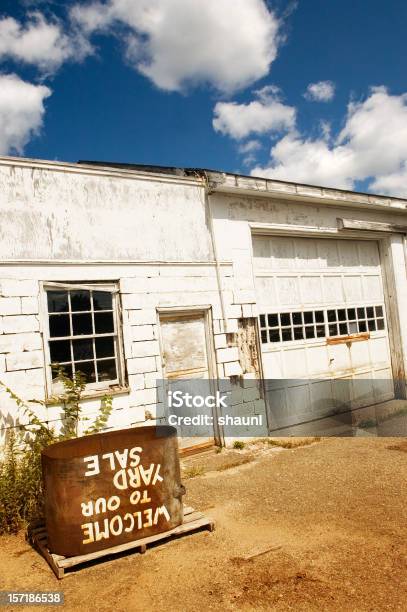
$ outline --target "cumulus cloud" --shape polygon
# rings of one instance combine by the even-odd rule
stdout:
[[[279,38],[279,21],[268,8],[265,0],[136,0],[109,0],[103,3],[77,4],[70,11],[71,19],[89,35],[94,32],[120,32],[127,59],[137,70],[149,78],[160,88],[171,91],[182,90],[187,84],[208,83],[223,92],[231,92],[249,85],[268,73],[272,62],[276,57]]]
[[[343,128],[335,140],[327,135],[317,139],[305,139],[295,130],[283,137],[272,147],[269,165],[253,167],[251,175],[350,189],[354,188],[356,181],[367,181],[371,190],[392,195],[407,196],[407,94],[390,95],[384,86],[371,89],[369,96],[364,101],[349,103]]]
[[[215,130],[236,139],[242,139],[247,137],[251,134],[261,134],[273,132],[279,132],[293,128],[295,124],[296,112],[294,108],[285,104],[280,101],[276,88],[269,86],[255,93],[258,99],[252,101],[247,104],[239,104],[235,102],[218,102],[214,108],[214,113],[213,126]]]
[[[86,39],[77,32],[69,36],[63,32],[58,20],[48,21],[40,12],[29,13],[27,22],[23,25],[11,17],[0,18],[0,60],[10,59],[37,66],[41,70],[45,72],[52,72],[59,68],[63,62],[74,58],[78,61],[90,52],[90,46]]]
[[[335,84],[331,81],[320,81],[318,82],[309,84],[304,94],[304,96],[307,100],[312,101],[327,102],[333,99],[335,92]]]
[[[252,153],[259,150],[262,146],[261,142],[253,139],[239,145],[238,149],[239,153],[245,154],[250,153]]]
[[[0,154],[16,153],[21,154],[25,146],[31,137],[39,132],[42,125],[44,110],[44,100],[51,95],[51,91],[48,87],[41,85],[35,85],[24,81],[15,74],[0,74]]]

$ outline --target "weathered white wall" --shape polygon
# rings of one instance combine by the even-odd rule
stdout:
[[[251,299],[235,294],[231,266],[224,262],[220,267],[223,304],[227,322],[225,326],[207,216],[204,187],[195,181],[161,177],[152,180],[133,173],[129,176],[61,167],[53,168],[6,165],[0,166],[0,209],[2,214],[0,254],[0,380],[23,399],[44,401],[46,397],[46,368],[44,346],[48,322],[46,313],[41,312],[41,283],[52,281],[114,281],[119,284],[122,309],[122,331],[126,374],[129,390],[114,396],[113,408],[108,427],[125,427],[145,422],[149,415],[158,419],[163,415],[163,405],[157,389],[157,383],[162,377],[157,308],[211,307],[214,339],[214,357],[219,378],[240,375],[242,371],[235,348],[225,334],[236,332],[238,317],[257,315]],[[13,425],[16,421],[27,422],[27,418],[4,389],[0,389],[2,426]],[[39,417],[60,427],[61,407],[32,404]],[[97,414],[101,398],[83,400],[85,414],[91,418]],[[253,391],[244,391],[245,401],[253,400]]]
[[[76,173],[62,167],[56,170],[0,164],[0,208],[2,221],[0,227],[0,259],[59,259],[187,261],[204,261],[212,259],[211,244],[207,223],[203,188],[195,181],[158,178],[154,180],[143,178],[134,173],[125,177],[118,173],[86,172],[79,167]]]

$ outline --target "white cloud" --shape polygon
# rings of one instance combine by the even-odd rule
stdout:
[[[33,135],[37,134],[41,127],[44,111],[44,100],[51,95],[51,91],[48,87],[41,85],[34,85],[24,81],[14,74],[0,75],[0,154],[16,153],[21,154],[26,144]]]
[[[393,172],[385,175],[380,175],[371,182],[370,187],[374,192],[392,195],[398,195],[403,197],[407,197],[407,161],[404,161],[401,165],[398,171]]]
[[[258,166],[252,169],[251,174],[257,176],[350,189],[354,188],[356,182],[368,180],[370,189],[382,193],[403,196],[407,196],[407,94],[390,95],[385,87],[374,87],[365,101],[349,104],[343,128],[336,139],[329,138],[327,132],[319,139],[305,139],[296,131],[292,131],[272,147],[270,164],[264,167]]]
[[[252,153],[259,150],[262,146],[261,142],[253,139],[239,145],[238,149],[239,153],[245,154],[250,153]]]
[[[136,69],[149,78],[160,88],[172,91],[182,90],[187,84],[209,83],[222,92],[231,92],[249,85],[268,73],[272,62],[276,57],[279,38],[279,21],[268,8],[264,0],[136,0],[110,0],[106,3],[96,2],[86,5],[78,4],[71,9],[71,19],[89,34],[96,31],[116,31],[119,26],[126,26],[126,32],[121,34],[127,59]]]
[[[304,95],[305,99],[312,101],[327,102],[333,99],[335,92],[335,84],[331,81],[321,81],[309,84]]]
[[[271,165],[264,167],[258,166],[252,169],[251,174],[255,176],[261,176],[281,180],[293,181],[303,183],[330,186],[346,189],[352,189],[354,172],[353,163],[354,159],[353,152],[345,146],[330,147],[325,139],[309,140],[303,139],[296,131],[282,138],[271,150]]]
[[[213,126],[215,130],[236,139],[242,139],[254,133],[261,134],[272,132],[279,132],[293,128],[295,124],[296,112],[294,108],[284,104],[278,99],[275,87],[267,87],[255,93],[259,99],[254,100],[246,104],[239,104],[235,102],[218,102],[214,108],[214,113]]]
[[[256,153],[263,147],[262,143],[258,140],[253,139],[239,145],[238,152],[243,155],[242,162],[244,166],[249,167],[253,166],[256,161]]]
[[[69,59],[80,60],[90,52],[90,44],[77,32],[69,36],[62,32],[61,27],[57,21],[47,21],[40,12],[30,13],[27,23],[23,25],[11,17],[0,18],[0,59],[10,59],[34,65],[44,72],[51,72],[59,68],[62,63]]]

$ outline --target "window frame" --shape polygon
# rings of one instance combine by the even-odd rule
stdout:
[[[324,343],[331,344],[346,340],[369,339],[371,334],[382,333],[388,331],[384,302],[373,304],[369,303],[353,305],[336,305],[324,306],[292,310],[288,309],[281,311],[263,312],[258,315],[260,339],[260,345],[274,348],[289,344],[291,346],[305,343]],[[338,332],[340,323],[345,324],[349,332],[349,323],[356,323],[357,327],[363,321],[366,325],[366,331],[356,331],[351,333],[330,335],[330,327],[336,325]],[[306,337],[305,329],[308,325],[314,329],[314,337]],[[302,323],[293,323],[293,314],[301,313]],[[304,313],[312,313],[313,323],[305,323]],[[290,322],[282,326],[280,315],[289,315]],[[270,341],[270,334],[273,330],[279,334],[279,340]],[[323,322],[316,322],[315,312],[323,312]],[[278,324],[274,326],[269,325],[270,316],[277,316]],[[290,330],[291,338],[287,339],[282,338],[284,329]],[[346,311],[346,318],[339,321],[338,310]],[[302,338],[295,338],[295,328],[302,329]],[[328,311],[335,311],[335,321],[330,321],[328,317]],[[324,327],[324,335],[316,336],[317,327]],[[348,318],[348,310],[355,310],[355,318]],[[373,308],[373,317],[368,317],[366,308]],[[359,318],[358,309],[365,309],[364,317]],[[374,329],[369,329],[369,320],[373,320],[375,324]],[[383,327],[379,328],[378,323],[379,319],[383,323]],[[263,341],[263,333],[267,334],[267,341]],[[266,326],[262,325],[262,317],[265,318]],[[380,307],[381,315],[376,313]]]
[[[125,371],[122,314],[119,286],[119,281],[104,282],[100,281],[89,282],[77,281],[43,281],[41,289],[41,330],[43,338],[46,379],[46,399],[50,400],[55,399],[56,395],[53,389],[50,349],[51,336],[50,332],[47,291],[70,291],[75,290],[98,291],[104,291],[112,293],[112,306],[114,327],[112,336],[115,344],[115,356],[117,371],[117,378],[113,380],[91,383],[87,383],[83,393],[84,397],[97,396],[104,392],[122,391],[128,389],[125,379]],[[97,338],[97,334],[87,334],[85,338]],[[66,336],[67,340],[72,340],[73,336]],[[78,335],[75,339],[80,339],[84,336]]]

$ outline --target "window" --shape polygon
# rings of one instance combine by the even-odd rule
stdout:
[[[46,287],[48,326],[49,363],[53,382],[58,376],[56,364],[64,369],[65,373],[71,377],[78,371],[83,373],[89,388],[102,388],[121,383],[120,352],[118,326],[117,292],[114,286],[99,285],[83,286],[55,284]]]
[[[270,343],[314,339],[328,337],[346,336],[365,332],[380,331],[385,329],[383,305],[369,306],[306,311],[265,314],[259,316],[261,340],[262,343]]]

